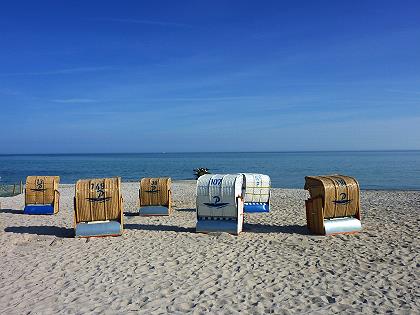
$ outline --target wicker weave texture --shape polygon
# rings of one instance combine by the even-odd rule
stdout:
[[[169,207],[171,204],[171,178],[143,178],[140,182],[140,188],[139,192],[140,206],[162,206]]]
[[[117,177],[112,178],[90,179],[77,181],[75,191],[75,223],[84,222],[115,220],[122,222],[122,218],[123,208],[121,190],[121,178]]]
[[[60,180],[59,176],[28,176],[26,180],[25,201],[25,205],[32,204],[38,204],[40,205],[53,204],[55,200],[57,194],[59,182]]]
[[[305,177],[305,189],[309,191],[310,195],[310,199],[306,200],[306,215],[308,228],[316,234],[324,234],[324,219],[328,219],[344,217],[355,217],[360,219],[360,189],[359,184],[355,178],[343,175],[328,175],[326,176],[309,176]]]

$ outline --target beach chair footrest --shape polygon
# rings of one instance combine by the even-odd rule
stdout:
[[[240,231],[238,229],[238,222],[233,220],[198,220],[196,226],[196,232],[206,233],[215,232],[224,232],[236,235],[238,235]]]
[[[256,213],[265,212],[269,212],[269,204],[267,203],[259,203],[253,202],[255,203],[244,203],[244,212],[247,213]]]
[[[140,207],[139,211],[139,215],[144,216],[166,216],[170,215],[169,210],[169,208],[162,206],[143,206],[145,207]]]
[[[343,218],[325,219],[324,222],[325,234],[328,235],[333,234],[348,233],[352,233],[357,232],[361,230],[361,221],[355,218],[345,217]]]
[[[110,221],[108,222],[99,222],[79,223],[76,225],[75,232],[75,237],[85,237],[106,236],[116,236],[122,234],[122,227],[120,222],[116,221]]]
[[[23,212],[24,214],[37,215],[53,215],[54,213],[54,207],[51,205],[26,205]]]

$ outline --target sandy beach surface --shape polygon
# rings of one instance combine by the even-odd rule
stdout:
[[[61,185],[60,212],[54,216],[35,216],[23,215],[24,195],[0,199],[0,262],[0,314],[162,314],[166,313],[177,314],[233,314],[241,312],[248,314],[300,314],[363,313],[420,314],[419,248],[420,204],[420,192],[362,191],[362,234],[324,237],[309,235],[306,228],[304,204],[308,192],[296,189],[273,189],[272,210],[269,214],[246,215],[244,231],[238,238],[225,233],[201,234],[195,233],[195,181],[173,182],[174,215],[167,217],[137,217],[139,183],[123,183],[125,230],[122,237],[73,239],[73,205],[74,185]]]

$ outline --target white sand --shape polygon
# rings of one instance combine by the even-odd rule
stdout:
[[[135,217],[137,209],[138,183],[123,183],[123,195],[125,199],[125,234],[121,237],[73,239],[73,203],[74,185],[61,185],[61,210],[57,216],[31,216],[22,214],[24,195],[1,199],[0,222],[1,267],[0,274],[0,314],[49,314],[53,313],[76,314],[158,313],[229,314],[241,312],[256,314],[270,313],[281,314],[373,313],[420,314],[419,248],[420,192],[362,191],[363,232],[359,234],[324,237],[308,235],[305,225],[304,200],[307,196],[305,190],[273,189],[272,213],[247,215],[244,233],[237,237],[223,233],[206,235],[195,233],[195,187],[193,182],[175,182],[173,186],[175,213],[170,217]]]

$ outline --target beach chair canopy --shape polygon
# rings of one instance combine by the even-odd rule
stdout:
[[[305,177],[305,189],[309,191],[312,200],[318,197],[322,198],[323,206],[324,218],[333,218],[355,216],[359,213],[360,203],[360,189],[357,180],[353,177],[341,175],[331,175],[327,176],[309,176]]]
[[[169,206],[171,201],[171,195],[170,197],[171,187],[171,178],[143,178],[140,182],[140,189],[139,193],[140,201],[140,206]]]
[[[147,216],[148,215],[168,215],[172,212],[171,203],[171,178],[143,178],[140,182],[139,197],[139,201],[140,205],[139,214]]]
[[[29,214],[56,214],[59,210],[59,195],[58,189],[60,178],[59,176],[28,176],[26,180],[25,197],[25,204],[24,213]]]
[[[245,186],[244,209],[244,213],[265,212],[269,212],[270,191],[271,185],[271,181],[269,175],[250,173],[244,173],[245,179]]]
[[[197,181],[197,195],[196,199],[197,219],[196,231],[201,232],[209,232],[216,231],[237,234],[242,231],[243,219],[243,199],[245,191],[244,181],[245,183],[244,175],[240,174],[207,174],[200,177]]]
[[[306,202],[307,220],[309,229],[318,234],[331,234],[343,232],[352,232],[361,229],[360,218],[360,190],[359,185],[356,179],[352,177],[343,175],[328,175],[326,176],[309,176],[305,177],[305,184],[304,188],[309,191],[310,197]]]
[[[119,235],[122,233],[123,221],[123,201],[121,193],[121,180],[118,176],[113,178],[89,179],[77,181],[75,189],[75,198],[74,202],[75,218],[75,224],[76,236],[94,236]]]

